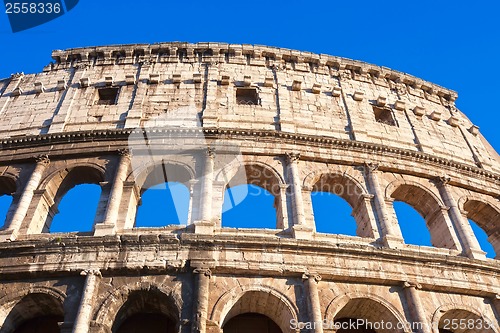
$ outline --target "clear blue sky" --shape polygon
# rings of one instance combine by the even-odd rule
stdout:
[[[152,43],[166,41],[216,41],[234,43],[262,44],[347,57],[389,67],[433,82],[457,91],[459,96],[457,104],[481,130],[496,149],[500,149],[500,137],[497,133],[500,116],[500,107],[497,101],[500,89],[500,69],[498,65],[500,49],[500,2],[496,1],[332,1],[297,2],[291,1],[180,1],[80,0],[79,4],[71,11],[55,20],[27,31],[12,33],[5,14],[0,12],[0,77],[7,77],[14,72],[34,73],[50,62],[50,50],[86,46],[128,43]]]

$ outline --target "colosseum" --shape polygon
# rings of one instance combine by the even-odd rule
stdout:
[[[119,45],[53,51],[54,61],[37,74],[18,73],[0,81],[0,195],[11,200],[0,235],[0,333],[133,333],[366,332],[437,333],[500,332],[500,265],[497,259],[486,257],[469,221],[473,221],[485,232],[492,247],[500,256],[500,158],[474,125],[455,105],[456,92],[394,70],[344,58],[271,47],[214,43],[162,43],[149,45]],[[226,227],[221,219],[226,189],[247,184],[262,188],[274,197],[275,228]],[[148,189],[171,181],[188,187],[187,223],[147,227],[136,226],[136,217]],[[59,203],[70,190],[82,184],[95,184],[101,190],[91,231],[51,232],[51,223],[57,216]],[[351,208],[357,229],[355,235],[317,232],[311,193],[328,192],[344,199]],[[393,203],[405,202],[424,218],[433,246],[418,246],[405,242]],[[336,210],[328,212],[335,224]]]

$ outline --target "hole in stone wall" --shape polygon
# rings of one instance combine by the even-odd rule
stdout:
[[[411,205],[401,201],[395,201],[393,204],[394,208],[403,237],[405,243],[410,244],[424,246],[432,246],[431,236],[424,219]]]
[[[339,196],[328,192],[312,191],[311,196],[315,223],[317,232],[335,234],[342,234],[346,235],[357,236],[357,225],[355,219],[351,216],[352,210],[351,206],[343,199]]]
[[[119,91],[119,88],[99,88],[98,91],[98,97],[97,104],[100,105],[114,105],[117,103],[117,99]]]
[[[236,91],[236,100],[238,105],[259,105],[259,99],[257,89],[253,88],[237,88]]]
[[[1,228],[5,226],[5,222],[7,215],[9,209],[12,203],[12,199],[13,199],[11,195],[0,195],[0,228]]]
[[[373,106],[373,110],[375,119],[377,122],[392,126],[396,126],[396,123],[391,110],[390,109]]]
[[[96,212],[101,193],[101,186],[94,184],[80,184],[69,190],[62,198],[57,208],[59,212],[54,217],[49,227],[49,233],[64,232],[88,232],[93,230],[93,228]]]
[[[496,253],[492,245],[488,240],[488,236],[487,233],[472,220],[468,219],[469,222],[482,250],[486,253],[486,257],[490,258],[494,258],[496,257]]]
[[[274,206],[275,197],[270,192],[259,186],[246,184],[244,185],[239,185],[225,189],[224,198],[222,220],[222,227],[248,228],[259,228],[276,229],[276,210]],[[242,196],[240,195],[245,195],[244,199],[240,202],[234,199]]]
[[[183,184],[179,182],[165,182],[151,187],[142,193],[141,203],[138,209],[136,218],[135,227],[159,227],[169,225],[187,225],[190,197],[189,189]]]

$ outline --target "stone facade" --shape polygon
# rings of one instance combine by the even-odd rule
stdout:
[[[169,332],[221,332],[225,324],[242,313],[258,313],[271,319],[284,332],[333,332],[332,327],[296,327],[290,323],[329,322],[357,318],[394,325],[374,329],[378,332],[438,332],[454,319],[492,324],[491,328],[465,327],[447,330],[455,332],[500,332],[500,265],[496,259],[486,259],[467,219],[474,220],[487,234],[496,252],[500,256],[500,158],[474,125],[455,106],[456,93],[406,74],[349,59],[267,47],[210,43],[169,43],[149,45],[124,45],[54,51],[54,61],[39,74],[16,74],[0,82],[0,194],[12,194],[13,200],[0,235],[0,333],[15,333],[26,321],[57,316],[61,332],[120,332],[119,326],[138,313],[162,314],[171,325]],[[188,225],[159,228],[134,228],[134,222],[141,195],[163,169],[173,176],[167,180],[185,183],[191,190]],[[237,229],[221,227],[223,194],[226,187],[243,182],[259,185],[275,195],[276,229]],[[75,185],[86,183],[100,184],[102,190],[92,233],[53,234],[47,232],[62,196]],[[353,209],[358,237],[316,233],[310,192],[327,190],[344,198]],[[395,200],[409,203],[425,218],[434,247],[405,245],[393,206]]]

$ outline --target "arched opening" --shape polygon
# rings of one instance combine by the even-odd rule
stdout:
[[[427,234],[430,234],[430,243],[433,247],[452,249],[457,249],[456,244],[456,239],[451,232],[452,227],[446,217],[447,212],[443,209],[438,200],[433,194],[420,186],[412,184],[402,184],[392,192],[391,197],[410,206],[423,218],[428,231],[426,233],[418,224],[419,220],[411,210],[404,206],[396,204],[396,208],[400,210],[398,218],[399,225],[403,235],[414,235],[417,231],[422,233],[423,238],[428,237]],[[411,237],[404,238],[405,242],[409,244],[413,242],[422,245],[422,241],[414,240],[412,241]]]
[[[222,220],[222,227],[251,228],[276,229],[276,209],[274,205],[275,197],[268,191],[262,187],[250,184],[251,185],[239,185],[225,189],[224,198]],[[244,196],[243,200],[236,205],[234,198]]]
[[[484,230],[476,223],[472,220],[468,219],[470,220],[468,220],[472,228],[473,232],[479,243],[481,248],[485,253],[486,251],[486,257],[489,258],[495,258],[497,254],[496,254],[495,250],[492,245],[488,240],[488,236]]]
[[[69,190],[62,198],[58,206],[58,212],[54,217],[50,226],[49,231],[51,233],[64,232],[88,232],[92,231],[99,201],[101,193],[101,188],[99,185],[91,184],[80,184]]]
[[[178,332],[179,325],[178,320],[179,315],[178,311],[171,298],[171,297],[158,290],[140,290],[130,292],[126,301],[116,315],[112,328],[112,333],[136,333],[140,332],[157,333],[171,333]]]
[[[483,333],[494,332],[492,327],[495,323],[487,321],[487,319],[481,317],[469,311],[461,309],[454,309],[447,311],[440,317],[438,325],[439,333],[476,333],[480,332]]]
[[[223,333],[253,333],[257,332],[262,333],[282,333],[282,331],[278,325],[274,321],[268,317],[264,315],[256,313],[244,313],[234,317],[225,324],[223,328]]]
[[[393,205],[404,240],[406,244],[410,244],[424,246],[432,246],[431,235],[427,227],[426,222],[424,219],[413,207],[406,203],[401,201],[395,201]]]
[[[223,227],[254,228],[259,228],[278,229],[283,228],[283,214],[281,204],[281,190],[280,181],[277,175],[271,170],[260,165],[247,165],[240,168],[227,184],[224,194],[223,202],[221,223]]]
[[[357,225],[355,220],[352,215],[352,208],[347,202],[339,196],[328,192],[315,191],[311,193],[311,198],[313,209],[315,223],[317,232],[335,234],[341,234],[353,236],[357,236]]]
[[[8,213],[12,205],[13,199],[12,195],[16,190],[16,185],[14,179],[7,177],[0,177],[0,229],[4,227],[6,222]]]
[[[95,222],[97,212],[101,197],[101,189],[100,184],[103,180],[103,175],[101,171],[92,167],[83,166],[79,166],[71,169],[67,169],[54,176],[47,186],[44,195],[46,205],[39,206],[39,214],[43,209],[46,216],[45,223],[39,226],[41,232],[82,232],[91,231]],[[56,224],[52,225],[55,220]]]
[[[362,333],[401,333],[405,331],[400,327],[405,327],[392,311],[379,301],[367,298],[354,298],[349,300],[335,316],[334,321],[341,329],[336,332],[345,333]],[[354,326],[355,329],[351,330],[352,326],[348,326],[351,322]]]
[[[154,167],[150,170],[141,187],[140,194],[141,198],[138,204],[134,227],[160,227],[170,225],[186,225],[190,217],[189,214],[191,201],[190,186],[191,175],[187,169],[179,165],[169,164],[162,164]]]
[[[467,218],[472,221],[471,226],[481,246],[482,250],[486,252],[486,257],[493,258],[500,254],[500,230],[497,225],[500,225],[500,212],[489,204],[476,200],[467,200],[462,208],[466,211]]]
[[[61,302],[52,296],[42,293],[33,293],[24,297],[13,307],[6,319],[2,327],[2,332],[7,333],[60,333],[59,324],[64,321],[64,312]]]
[[[177,182],[166,182],[151,187],[143,192],[141,199],[141,204],[138,208],[137,213],[135,227],[159,227],[169,225],[187,225],[190,196],[189,190],[184,184]]]
[[[253,332],[290,332],[290,325],[296,318],[287,302],[282,299],[278,295],[267,290],[251,290],[244,293],[230,308],[221,323],[224,333],[241,332],[251,332],[246,329],[253,327],[253,322],[249,327],[243,327],[243,324],[251,322],[252,317],[258,325],[262,325],[263,329],[254,329]],[[240,327],[244,328],[240,331],[236,330]],[[264,329],[271,329],[267,331]]]
[[[311,199],[315,223],[317,232],[322,232],[364,237],[374,237],[373,229],[371,226],[369,209],[367,203],[364,199],[363,190],[360,185],[346,175],[338,174],[322,174],[314,184],[311,193]]]

